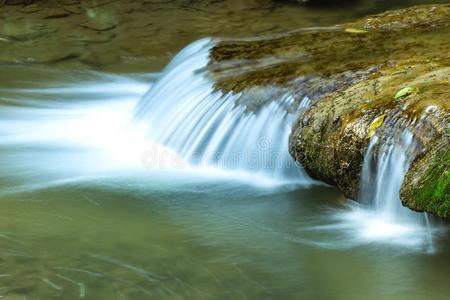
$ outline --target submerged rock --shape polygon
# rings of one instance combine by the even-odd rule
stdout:
[[[290,140],[290,152],[295,159],[300,162],[312,177],[337,186],[350,198],[355,199],[359,192],[363,158],[369,142],[373,135],[379,135],[383,139],[395,128],[411,130],[420,145],[417,156],[404,181],[401,195],[403,204],[415,210],[432,212],[444,217],[450,217],[448,151],[449,147],[450,89],[450,5],[426,5],[370,16],[347,24],[326,28],[309,29],[270,38],[244,41],[223,42],[212,49],[210,69],[216,83],[216,88],[225,91],[239,92],[258,86],[275,85],[295,90],[302,97],[307,96],[313,101],[312,106],[301,115],[293,128]]]

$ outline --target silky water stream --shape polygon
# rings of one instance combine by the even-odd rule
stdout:
[[[294,99],[288,92],[271,88],[238,94],[223,94],[214,91],[212,83],[203,72],[212,40],[199,40],[181,51],[161,74],[123,76],[81,71],[73,72],[25,67],[2,67],[0,127],[0,296],[6,299],[306,299],[449,299],[450,242],[443,226],[435,225],[432,230],[407,216],[397,219],[398,211],[398,189],[409,162],[408,152],[414,141],[408,131],[391,144],[382,145],[377,155],[371,153],[375,138],[367,151],[364,173],[367,178],[367,203],[358,204],[348,201],[336,190],[312,181],[287,153],[287,141],[291,124],[299,113],[309,105],[308,99]],[[389,174],[395,174],[388,182],[384,182]]]

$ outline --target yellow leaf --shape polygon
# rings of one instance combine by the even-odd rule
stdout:
[[[368,134],[368,138],[370,138],[374,135],[376,128],[380,127],[383,123],[386,116],[384,113],[383,115],[379,116],[376,118],[374,120],[371,124],[369,130]]]

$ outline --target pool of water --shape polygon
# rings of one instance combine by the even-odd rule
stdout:
[[[57,299],[265,299],[447,299],[449,293],[448,276],[450,241],[446,238],[435,241],[436,252],[431,255],[418,243],[396,245],[389,240],[399,238],[403,234],[395,234],[387,239],[380,240],[355,236],[358,231],[357,225],[340,221],[335,217],[350,211],[336,191],[329,188],[280,187],[273,189],[263,189],[227,180],[191,179],[169,176],[142,176],[138,178],[123,174],[114,178],[83,181],[31,192],[25,192],[1,197],[0,237],[1,293],[8,299]]]

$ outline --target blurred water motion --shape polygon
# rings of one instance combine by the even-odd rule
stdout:
[[[153,168],[141,162],[142,151],[155,150],[155,145],[148,142],[146,133],[130,125],[135,105],[157,76],[120,76],[88,72],[74,72],[12,67],[7,69],[9,76],[3,81],[0,120],[0,210],[0,233],[1,295],[8,299],[90,298],[95,299],[293,299],[304,298],[363,299],[427,297],[428,291],[421,288],[424,283],[433,290],[435,299],[444,299],[450,291],[446,279],[450,243],[445,234],[436,233],[434,254],[428,255],[428,237],[412,227],[364,222],[378,219],[367,216],[371,209],[349,205],[335,189],[319,186],[314,187],[287,182],[265,182],[255,176],[205,168],[159,166]],[[351,264],[353,273],[343,273]]]

